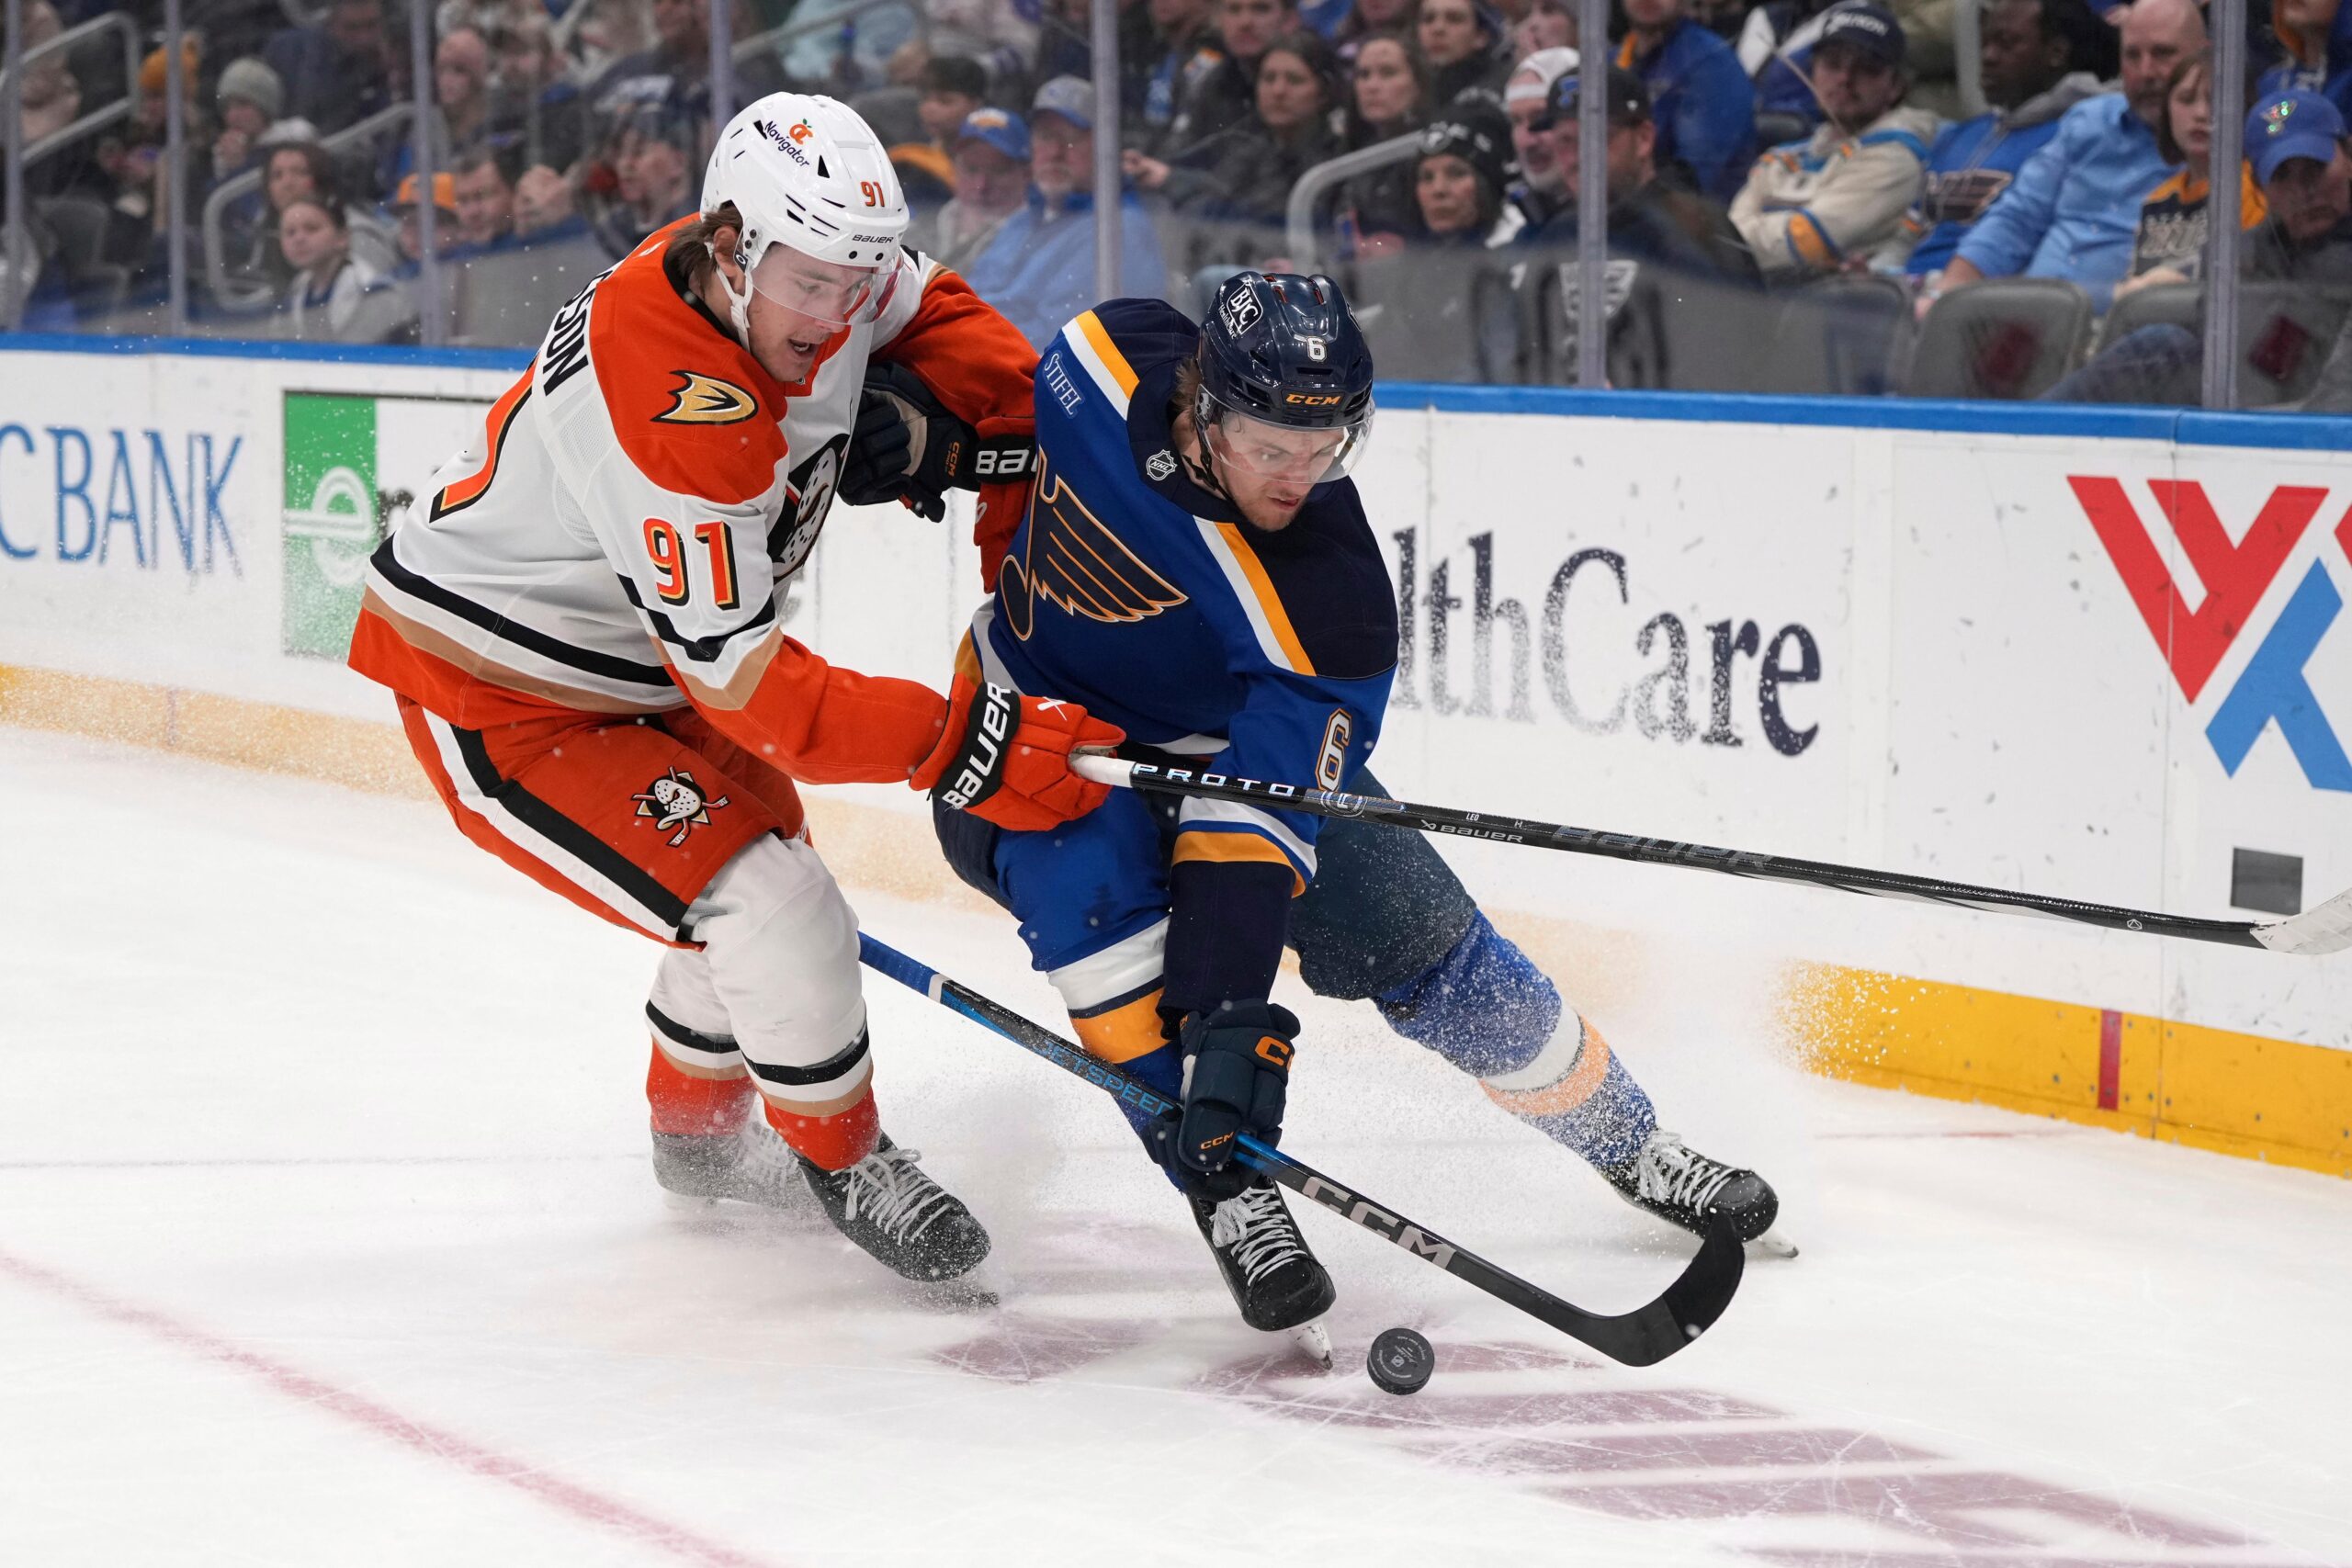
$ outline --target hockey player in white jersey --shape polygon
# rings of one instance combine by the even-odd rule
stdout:
[[[777,94],[738,114],[718,139],[697,215],[659,231],[559,311],[530,369],[492,406],[481,435],[442,469],[372,561],[350,663],[393,691],[413,747],[458,824],[474,841],[572,901],[666,944],[646,1011],[653,1042],[648,1081],[658,1177],[679,1192],[780,1201],[777,1168],[806,1183],[846,1236],[910,1279],[953,1279],[986,1256],[986,1231],[879,1128],[853,913],[807,838],[795,784],[900,781],[1011,829],[1046,829],[1091,809],[1105,793],[1069,771],[1072,750],[1114,746],[1121,733],[1073,706],[954,682],[952,692],[836,669],[780,630],[783,590],[812,549],[851,459],[868,361],[908,372],[975,437],[928,444],[915,470],[865,474],[865,490],[930,504],[949,483],[979,488],[984,528],[1017,499],[973,481],[992,446],[1018,455],[1031,444],[1031,352],[1021,334],[953,276],[901,250],[908,212],[884,150],[857,115],[830,98]],[[787,1166],[764,1133],[748,1120],[753,1102],[797,1159]]]

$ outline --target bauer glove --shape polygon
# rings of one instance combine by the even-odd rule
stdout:
[[[959,672],[951,689],[944,731],[936,748],[917,768],[910,781],[912,787],[1005,829],[1042,831],[1091,811],[1106,798],[1110,787],[1083,779],[1069,769],[1074,751],[1109,752],[1125,738],[1123,730],[1091,716],[1079,705],[1024,696],[993,684],[982,685]]]
[[[1184,1189],[1218,1201],[1237,1194],[1256,1179],[1253,1170],[1234,1158],[1241,1134],[1271,1145],[1278,1142],[1285,1104],[1286,1083],[1299,1022],[1288,1010],[1265,1001],[1227,1002],[1209,1014],[1193,1014],[1185,1020],[1179,1037],[1185,1060],[1182,1111],[1171,1132],[1165,1118],[1156,1130],[1156,1150]]]

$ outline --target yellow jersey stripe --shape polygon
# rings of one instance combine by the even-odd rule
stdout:
[[[1316,671],[1263,566],[1238,525],[1222,521],[1216,525],[1227,545],[1233,559],[1245,577],[1256,597],[1267,626],[1293,671],[1311,677]]]
[[[1139,379],[1093,310],[1088,310],[1078,316],[1076,322],[1102,365],[1112,375],[1125,396],[1132,398]]]

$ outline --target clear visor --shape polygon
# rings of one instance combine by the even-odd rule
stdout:
[[[871,322],[883,312],[894,290],[898,273],[895,254],[889,265],[869,267],[830,263],[804,254],[783,243],[769,243],[751,270],[752,287],[770,302],[834,330]]]
[[[1361,418],[1344,426],[1305,428],[1272,424],[1211,400],[1217,413],[1204,439],[1220,464],[1260,479],[1286,480],[1309,486],[1328,482],[1347,475],[1367,444],[1374,412],[1368,403]]]

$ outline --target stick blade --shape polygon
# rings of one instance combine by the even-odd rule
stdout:
[[[2273,951],[2301,955],[2323,955],[2352,949],[2352,889],[2346,889],[2302,914],[2283,920],[2256,926],[2251,934],[2264,946]]]
[[[1636,1311],[1617,1316],[1589,1319],[1569,1333],[1626,1366],[1650,1366],[1665,1359],[1693,1343],[1721,1317],[1741,1285],[1746,1249],[1728,1224],[1711,1226],[1698,1253],[1662,1294]]]

